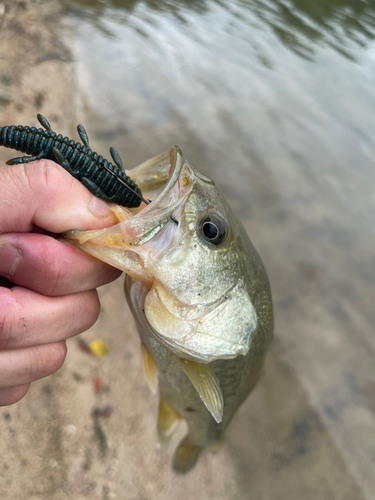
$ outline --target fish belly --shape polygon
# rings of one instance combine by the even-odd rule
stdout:
[[[249,353],[245,356],[241,355],[233,359],[216,361],[208,364],[219,380],[224,400],[224,410],[222,422],[218,424],[207,409],[190,380],[182,369],[181,364],[175,354],[155,340],[152,336],[151,329],[143,312],[143,304],[147,289],[142,283],[132,278],[127,277],[125,285],[126,296],[136,322],[141,340],[152,359],[157,369],[160,394],[159,421],[158,428],[164,428],[161,418],[167,418],[162,409],[169,408],[186,421],[189,429],[188,436],[179,445],[174,460],[174,468],[179,472],[187,472],[195,462],[202,450],[220,443],[223,438],[223,434],[233,416],[238,408],[257,383],[261,372],[264,357],[268,348],[269,338],[265,339],[261,328],[254,338]],[[163,437],[159,432],[159,439],[163,442]]]

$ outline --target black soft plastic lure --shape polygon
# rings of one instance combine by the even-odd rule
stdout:
[[[17,157],[5,162],[10,165],[25,163],[44,158],[56,161],[74,177],[84,184],[93,194],[104,200],[130,208],[139,206],[143,200],[147,205],[150,201],[144,199],[138,186],[125,173],[120,156],[114,148],[109,149],[115,164],[111,163],[90,149],[87,133],[82,125],[78,125],[77,129],[83,145],[53,132],[49,123],[46,118],[38,113],[37,118],[43,129],[25,126],[8,126],[0,127],[0,145],[25,153],[32,156]]]

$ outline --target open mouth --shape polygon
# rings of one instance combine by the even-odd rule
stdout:
[[[75,231],[70,231],[65,235],[69,239],[78,240],[78,244],[84,244],[89,241],[94,244],[133,249],[146,243],[160,233],[163,228],[169,223],[174,225],[175,229],[178,229],[182,214],[183,206],[192,189],[194,174],[192,169],[187,163],[180,148],[173,146],[162,154],[151,159],[129,171],[126,172],[140,188],[144,198],[151,202],[146,205],[142,204],[139,209],[131,209],[119,206],[111,207],[118,219],[119,224],[102,230],[81,232]],[[175,219],[178,224],[173,224],[171,218]]]
[[[149,160],[133,169],[127,173],[140,188],[145,198],[151,202],[142,208],[138,212],[133,209],[134,217],[142,217],[155,210],[168,209],[175,210],[179,204],[178,202],[183,196],[184,189],[191,179],[192,173],[191,168],[189,168],[182,152],[178,146],[173,146],[165,152],[158,156]]]
[[[186,162],[182,152],[177,146],[173,146],[164,153],[145,162],[127,173],[140,188],[145,199],[150,200],[147,205],[143,205],[138,209],[130,209],[118,206],[112,208],[120,222],[119,227],[124,242],[131,241],[131,246],[141,246],[157,235],[169,222],[174,221],[176,230],[178,228],[184,204],[192,188],[194,174],[192,169]],[[112,233],[116,227],[101,232],[102,235],[106,233]]]

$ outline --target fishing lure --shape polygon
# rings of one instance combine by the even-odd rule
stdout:
[[[143,200],[147,205],[151,201],[143,199],[141,191],[134,181],[127,176],[123,167],[122,161],[118,153],[114,148],[109,148],[114,164],[105,159],[90,149],[87,133],[82,125],[78,125],[77,129],[83,145],[53,132],[47,119],[39,113],[36,117],[44,129],[25,126],[8,126],[0,127],[0,145],[25,153],[32,156],[17,157],[7,161],[8,165],[27,163],[41,159],[47,159],[54,160],[90,190],[93,194],[106,201],[115,203],[129,208],[138,207]]]

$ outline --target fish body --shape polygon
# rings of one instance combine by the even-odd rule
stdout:
[[[153,202],[136,213],[120,207],[113,208],[120,221],[116,226],[99,231],[85,232],[71,231],[66,236],[82,249],[126,272],[125,290],[128,302],[136,320],[141,340],[146,378],[154,390],[159,384],[160,394],[158,426],[159,439],[162,445],[167,446],[180,420],[185,418],[189,429],[188,434],[177,448],[173,463],[175,470],[182,473],[191,469],[203,449],[220,443],[226,428],[238,408],[257,383],[273,331],[272,301],[269,283],[263,263],[242,226],[212,181],[188,164],[179,148],[173,147],[164,154],[152,159],[129,172],[130,176]],[[178,226],[171,221],[171,215],[178,220]]]

